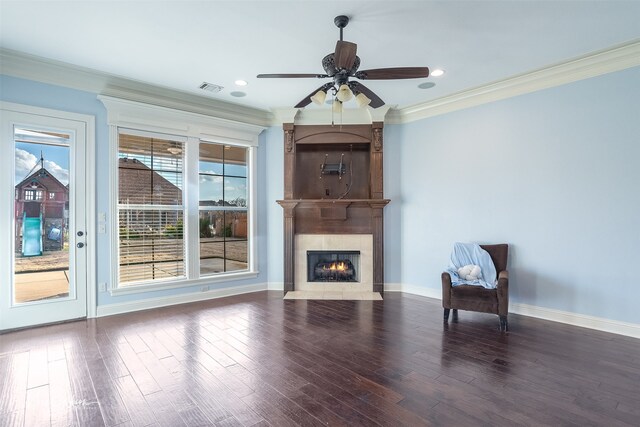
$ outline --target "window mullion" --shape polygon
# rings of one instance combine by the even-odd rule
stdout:
[[[195,137],[189,137],[186,144],[186,148],[184,165],[185,187],[185,197],[184,201],[186,222],[186,261],[188,276],[189,279],[197,279],[199,276],[199,260],[200,256],[199,237],[199,148],[200,139]]]
[[[257,163],[257,147],[253,146],[248,148],[248,159],[247,159],[249,167],[247,171],[247,182],[249,191],[247,196],[248,232],[248,248],[247,246],[249,262],[248,267],[250,271],[255,271],[259,268],[257,262],[258,257],[257,238],[257,212],[256,208],[257,204],[257,181],[256,177]]]

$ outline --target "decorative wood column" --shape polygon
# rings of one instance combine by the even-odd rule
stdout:
[[[284,134],[284,200],[293,199],[294,189],[294,178],[296,173],[295,160],[296,153],[294,139],[294,125],[290,123],[283,124]]]
[[[373,292],[384,292],[384,248],[383,243],[384,237],[383,214],[383,208],[388,203],[378,203],[370,203],[372,209],[373,255]],[[370,173],[371,199],[383,199],[383,122],[374,122],[372,125],[372,143],[370,147]]]
[[[373,254],[373,292],[384,292],[384,244],[383,209],[389,201],[387,200],[380,200],[380,202],[371,201],[370,205],[372,209],[371,216],[372,214]]]
[[[284,215],[284,269],[284,291],[294,291],[295,263],[295,208],[298,203],[297,201],[277,201],[283,207]]]
[[[374,122],[372,125],[372,143],[370,146],[370,177],[371,199],[383,199],[383,122]]]

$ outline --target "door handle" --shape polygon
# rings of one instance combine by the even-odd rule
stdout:
[[[84,243],[80,242],[76,244],[77,248],[82,248],[86,245]]]

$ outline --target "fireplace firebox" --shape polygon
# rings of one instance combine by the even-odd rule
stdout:
[[[360,282],[359,274],[360,264],[360,251],[338,251],[332,250],[316,251],[307,251],[307,282]]]

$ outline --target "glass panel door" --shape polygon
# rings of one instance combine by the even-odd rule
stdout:
[[[44,130],[24,128],[16,126],[14,130],[15,151],[14,188],[15,193],[14,206],[14,274],[13,305],[53,299],[71,298],[75,296],[69,285],[69,193],[70,145],[73,135]]]
[[[0,261],[2,268],[0,275],[0,329],[9,329],[85,317],[87,312],[86,293],[86,268],[85,167],[86,124],[75,120],[3,110],[1,150],[7,154],[0,159],[0,196],[4,207],[0,215],[0,242],[2,253],[9,255]]]

